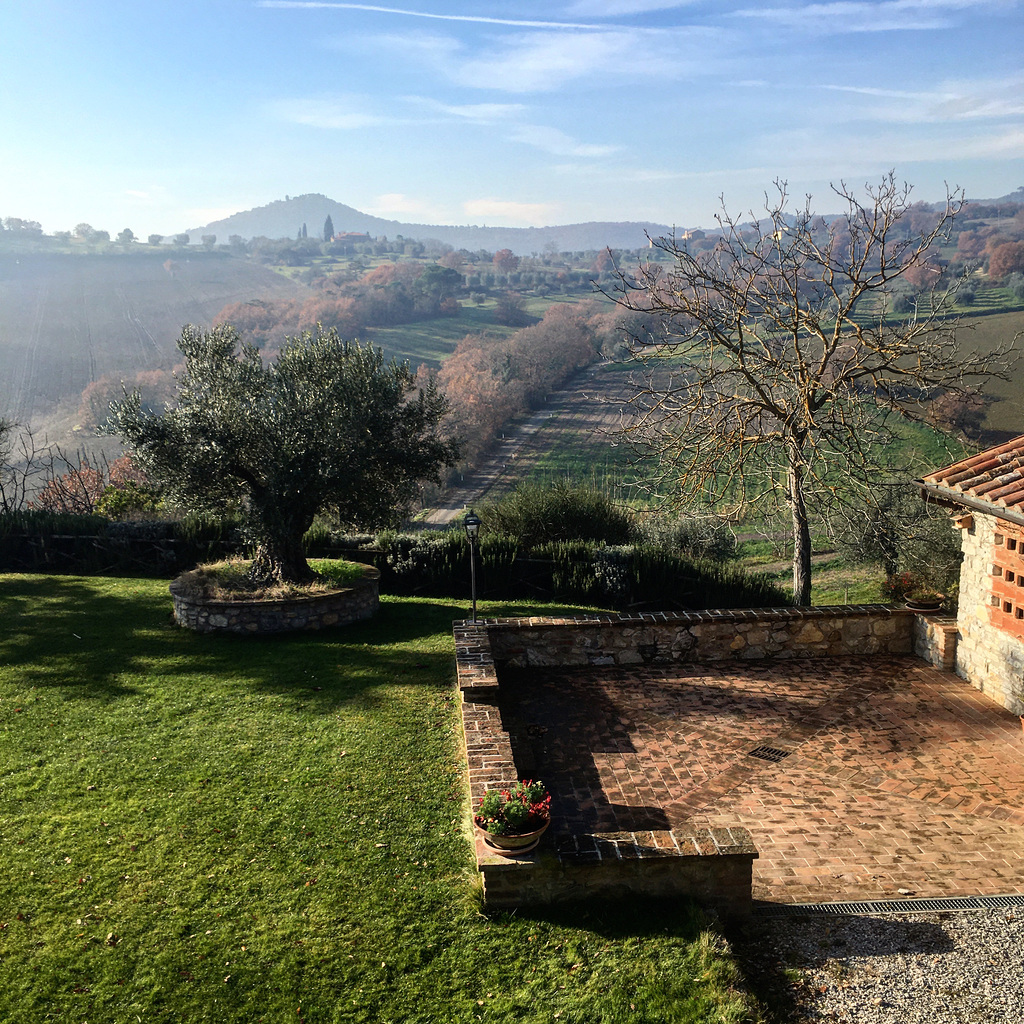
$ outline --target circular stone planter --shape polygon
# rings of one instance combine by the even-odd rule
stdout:
[[[338,589],[303,597],[267,600],[206,600],[185,594],[178,579],[170,584],[175,620],[181,626],[200,632],[225,632],[247,634],[261,634],[319,630],[347,624],[372,617],[379,607],[379,571],[368,566],[363,578]]]

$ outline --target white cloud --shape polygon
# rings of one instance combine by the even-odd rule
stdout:
[[[1024,129],[1014,127],[985,132],[966,133],[950,130],[939,132],[913,132],[905,129],[875,132],[840,132],[825,138],[820,132],[800,131],[773,134],[756,141],[751,147],[767,162],[780,153],[786,153],[786,163],[802,176],[817,174],[831,178],[876,172],[913,163],[932,163],[947,165],[957,161],[998,159],[1007,160],[1024,158]]]
[[[835,0],[827,3],[813,3],[802,6],[771,7],[767,6],[742,9],[733,12],[734,17],[758,19],[816,34],[840,34],[854,32],[872,32],[941,29],[953,27],[957,22],[955,12],[981,7],[1005,6],[997,0],[888,0],[878,3],[867,0]]]
[[[940,99],[933,97],[933,114],[936,118],[961,120],[965,119],[1014,117],[1024,114],[1024,75],[1018,75],[1000,80],[951,81],[943,84],[942,90],[943,94]]]
[[[621,146],[581,143],[559,129],[537,125],[520,125],[511,132],[511,139],[536,147],[555,156],[592,158],[606,156],[620,150]]]
[[[714,168],[698,170],[684,170],[643,166],[629,168],[620,166],[612,168],[595,164],[566,163],[557,165],[551,169],[567,178],[585,176],[592,180],[620,183],[625,180],[635,183],[713,183],[720,192],[724,181],[745,181],[762,182],[776,175],[777,171],[765,166],[741,168]]]
[[[569,36],[551,32],[522,33],[503,40],[494,48],[445,62],[443,69],[458,84],[475,88],[496,89],[508,92],[554,91],[568,82],[582,78],[635,77],[649,80],[656,77],[676,79],[694,74],[712,65],[721,67],[709,49],[709,41],[719,35],[715,30],[692,28],[675,30],[618,29],[614,31],[582,32]]]
[[[517,226],[538,226],[545,222],[550,223],[557,209],[554,204],[536,203],[525,203],[505,200],[489,199],[477,199],[464,202],[463,209],[466,216],[474,220],[489,221],[497,220]]]
[[[487,124],[516,118],[526,110],[525,106],[520,104],[483,103],[458,105],[448,104],[428,97],[410,96],[406,100],[432,110],[440,114],[476,123]]]
[[[1017,117],[1024,113],[1024,75],[1016,75],[1003,79],[990,79],[947,81],[939,83],[932,89],[911,91],[831,84],[820,87],[826,90],[868,98],[859,102],[847,112],[850,120],[911,124],[932,124],[983,119],[994,120]],[[831,120],[835,120],[838,111],[830,111]]]
[[[412,217],[421,218],[424,223],[443,223],[449,216],[445,210],[429,201],[417,198],[404,193],[387,193],[379,195],[369,204],[361,207],[365,212],[375,216],[390,218],[401,218]]]
[[[419,11],[410,9],[364,4],[337,2],[328,2],[328,0],[259,0],[257,7],[278,9],[315,10],[328,9],[351,10],[454,22],[475,23],[501,26],[571,30],[596,28],[598,25],[556,21],[499,18],[480,15],[461,15]]]
[[[402,123],[394,117],[377,114],[365,106],[365,101],[357,97],[339,97],[335,98],[308,98],[276,101],[270,108],[273,115],[282,120],[310,127],[339,130],[354,130],[384,125]]]
[[[583,16],[600,17],[608,17],[637,14],[655,11],[674,9],[692,4],[696,0],[578,0],[568,8],[571,13]]]
[[[894,98],[908,100],[930,100],[935,98],[935,94],[930,92],[910,92],[872,87],[825,84],[822,88],[829,90],[876,97]]]

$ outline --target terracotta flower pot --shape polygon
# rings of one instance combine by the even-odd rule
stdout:
[[[476,829],[489,849],[496,854],[502,856],[514,856],[530,852],[538,845],[542,836],[550,824],[550,818],[539,828],[528,832],[502,835],[495,835],[488,832],[474,821]]]

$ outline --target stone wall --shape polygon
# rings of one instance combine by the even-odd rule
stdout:
[[[181,626],[200,632],[224,632],[256,634],[319,630],[347,624],[372,617],[379,606],[379,571],[368,567],[363,578],[342,589],[306,597],[283,600],[243,601],[206,601],[187,596],[176,580],[170,584],[175,619]]]
[[[913,653],[913,611],[882,605],[829,607],[694,611],[633,616],[612,615],[570,619],[526,619],[504,620],[488,625],[491,653],[496,663],[518,666],[584,666],[648,664],[735,659],[791,658]]]
[[[961,533],[964,556],[960,580],[956,666],[957,673],[998,703],[1017,714],[1024,714],[1024,629],[1017,613],[1024,605],[1024,587],[1019,587],[1020,573],[1024,572],[1023,531],[992,516],[975,511],[966,521]],[[1011,551],[1008,542],[1014,542]]]

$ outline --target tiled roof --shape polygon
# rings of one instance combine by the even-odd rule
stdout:
[[[925,476],[920,482],[927,495],[983,511],[1013,522],[1024,524],[1024,434],[1012,440]]]

